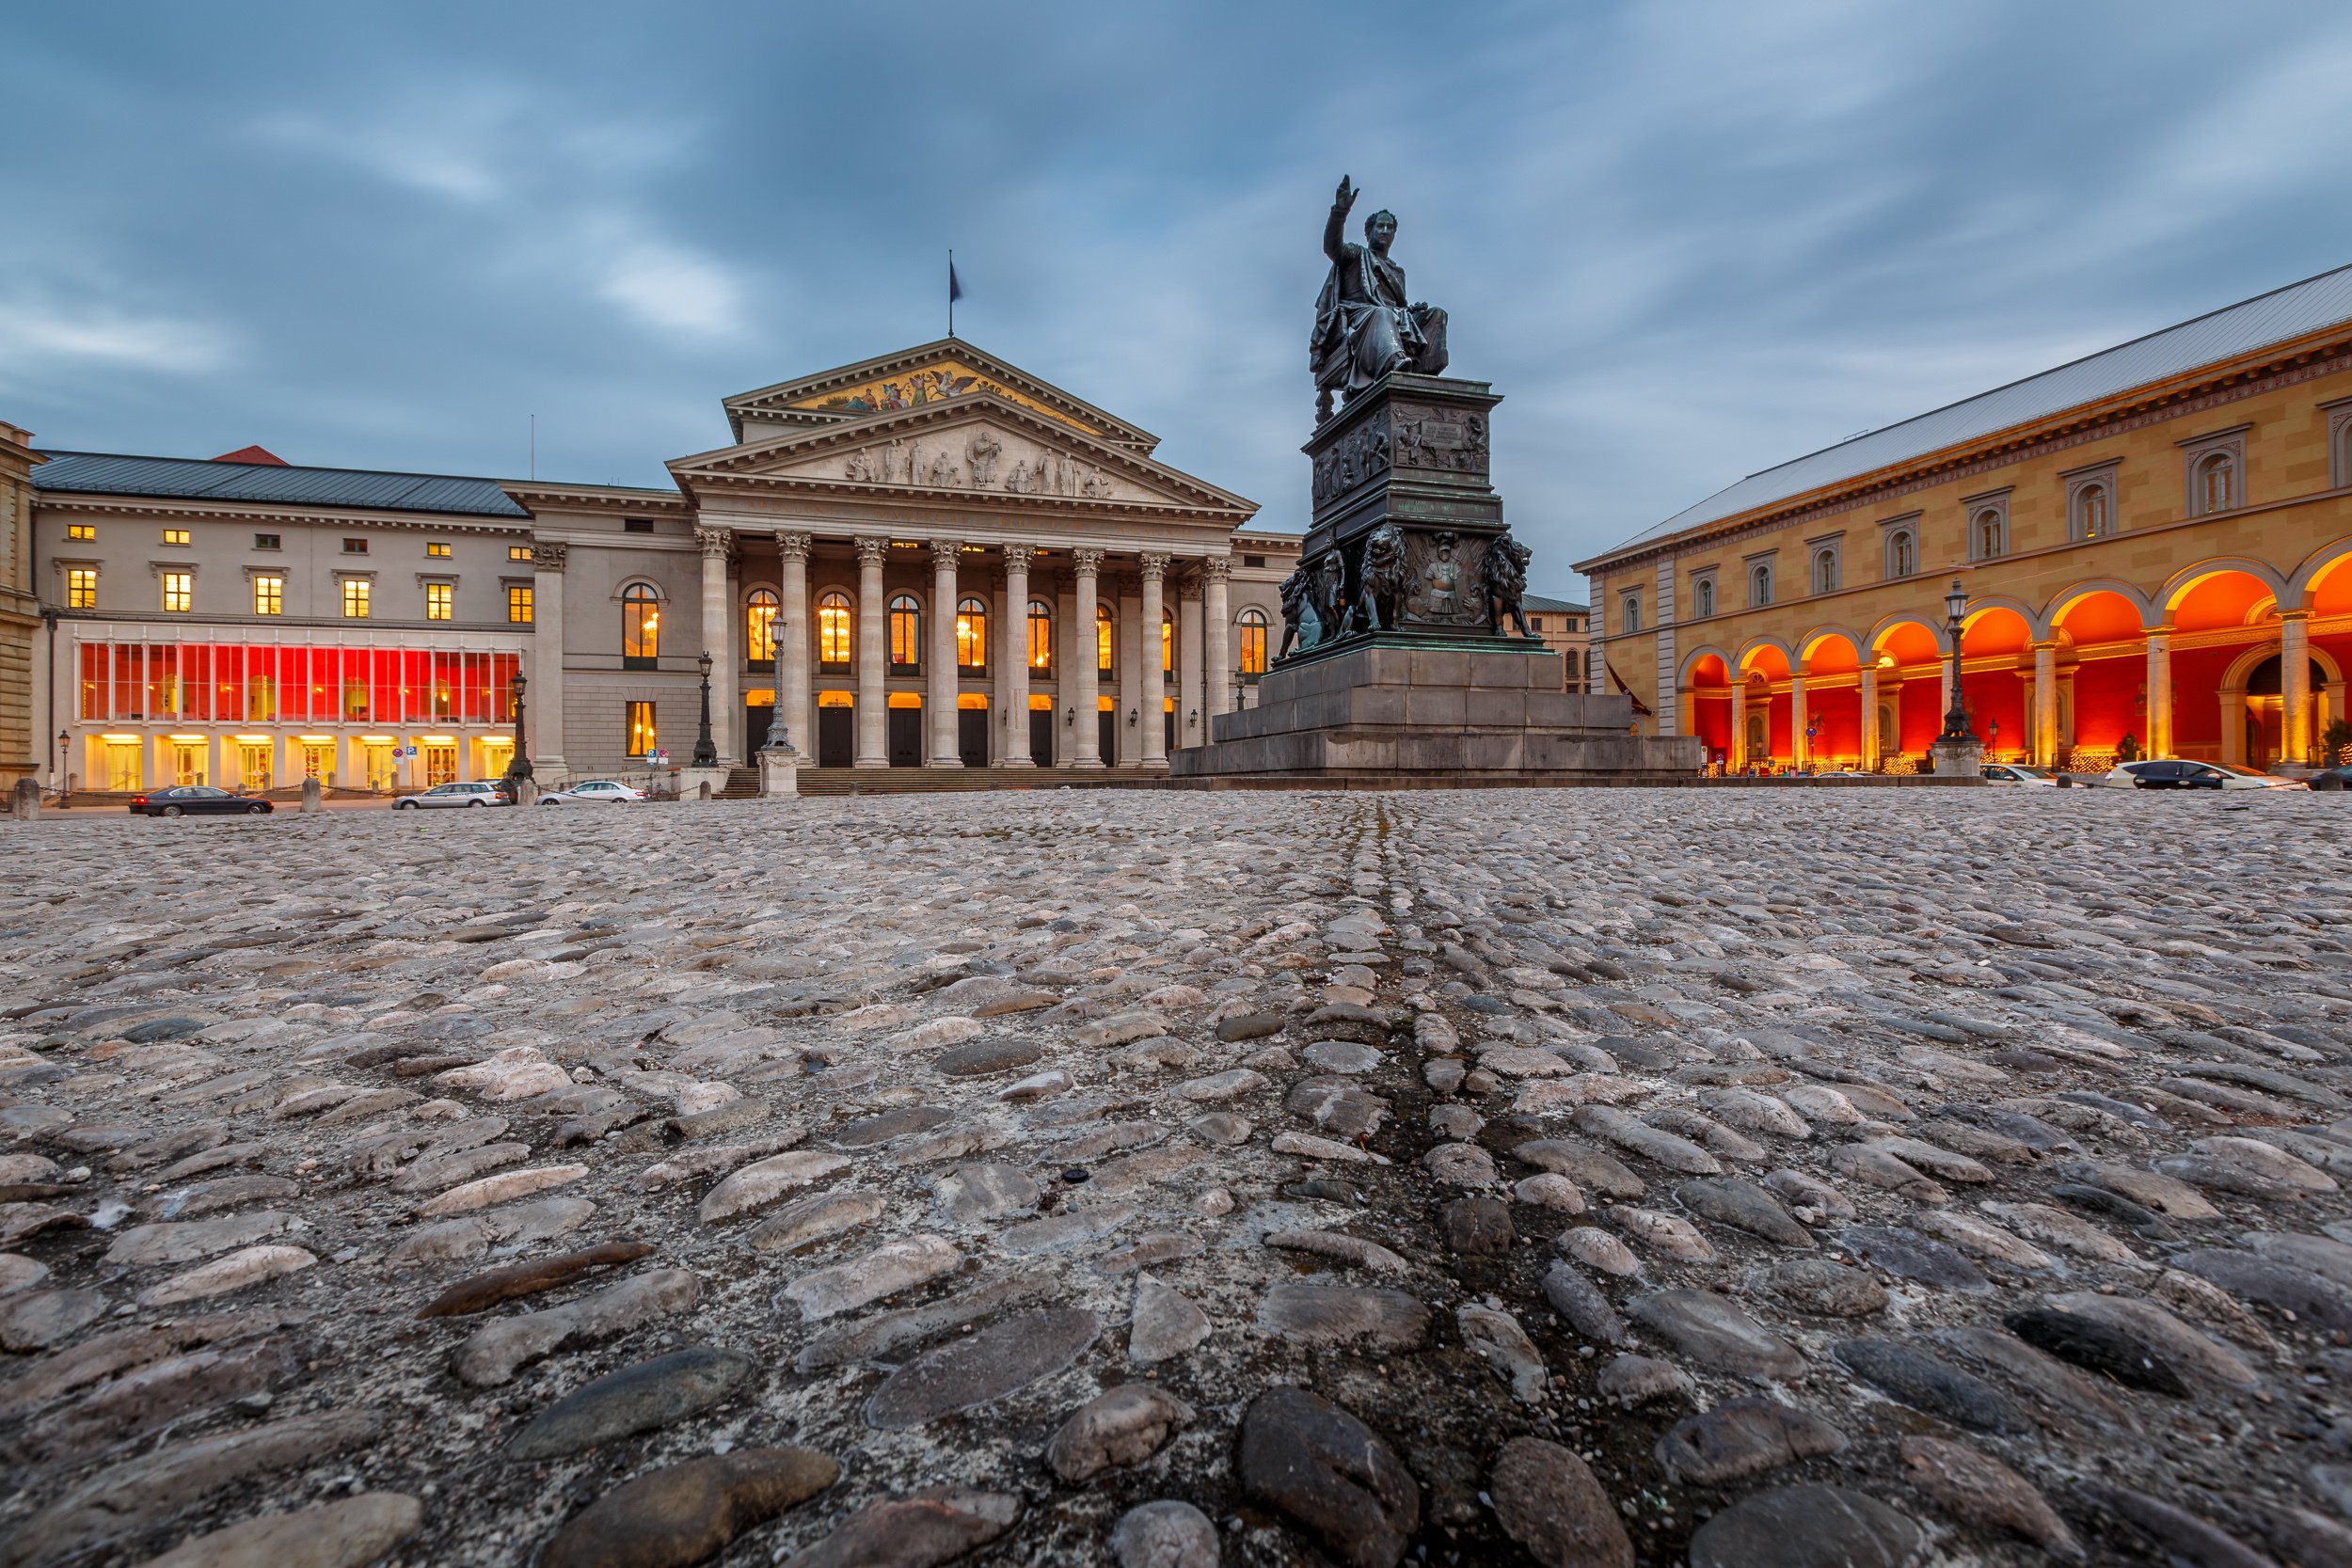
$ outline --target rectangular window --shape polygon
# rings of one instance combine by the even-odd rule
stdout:
[[[372,583],[366,578],[344,578],[342,584],[342,615],[347,618],[367,618],[370,613]]]
[[[532,546],[524,545],[517,545],[509,546],[509,562],[529,562],[534,558]]]
[[[449,559],[452,553],[452,547],[448,543],[427,542],[426,552],[428,558],[438,559]]]
[[[425,587],[427,619],[444,621],[453,619],[453,585],[447,583],[427,583]]]
[[[253,537],[253,547],[258,550],[277,550],[280,548],[280,536],[276,533],[255,533]]]
[[[511,585],[506,590],[508,617],[511,624],[531,624],[533,619],[533,586]]]
[[[97,605],[98,571],[94,568],[69,568],[67,575],[67,608],[74,610],[95,609]]]
[[[186,546],[190,544],[190,534],[189,530],[167,528],[162,531],[162,543],[167,546]]]
[[[253,595],[253,614],[258,615],[278,615],[282,613],[282,600],[284,578],[278,575],[257,575],[252,578]]]
[[[192,610],[192,573],[182,571],[167,571],[162,574],[162,608],[166,612],[185,613]]]
[[[1242,562],[1244,567],[1249,569],[1263,569],[1266,563],[1266,558],[1262,555],[1244,555]]]
[[[626,707],[627,755],[640,757],[649,755],[656,748],[655,704],[649,701],[627,703]]]
[[[363,538],[344,538],[342,542],[342,552],[348,555],[367,554],[369,547],[369,541]]]
[[[67,536],[70,541],[88,542],[95,540],[95,526],[87,524],[69,524],[67,531]]]
[[[624,520],[625,532],[637,533],[650,533],[654,531],[654,523],[649,519],[638,519],[632,518]]]

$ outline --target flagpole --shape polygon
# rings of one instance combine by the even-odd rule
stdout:
[[[953,325],[953,308],[955,300],[953,256],[953,251],[951,246],[948,251],[950,280],[948,293],[948,325],[947,335],[950,340],[955,336]]]

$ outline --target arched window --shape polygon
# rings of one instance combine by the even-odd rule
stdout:
[[[2196,482],[2193,494],[2197,512],[2201,515],[2230,510],[2238,504],[2234,456],[2229,452],[2212,452],[2198,461],[2195,472]]]
[[[1028,665],[1033,672],[1050,673],[1053,665],[1053,617],[1051,609],[1042,600],[1032,600],[1028,602],[1026,626]]]
[[[1707,618],[1716,614],[1716,584],[1712,577],[1705,577],[1697,579],[1693,586],[1693,610],[1695,618]]]
[[[849,596],[835,589],[825,593],[818,599],[817,618],[820,666],[824,673],[847,673],[850,667],[853,640],[853,613]]]
[[[1916,536],[1908,529],[1900,529],[1893,531],[1888,537],[1886,550],[1886,575],[1890,579],[1907,578],[1918,572]]]
[[[984,670],[987,665],[988,614],[984,602],[975,596],[961,599],[958,607],[956,624],[957,660],[959,667],[968,670]]]
[[[1812,590],[1816,594],[1838,592],[1840,575],[1837,552],[1834,548],[1825,546],[1816,550],[1812,559]]]
[[[1164,608],[1160,631],[1160,662],[1164,679],[1173,675],[1175,669],[1175,630],[1173,613]]]
[[[653,588],[642,582],[627,587],[623,594],[625,668],[649,669],[654,667],[659,653],[660,602]]]
[[[1572,649],[1563,651],[1564,676],[1565,688],[1570,690],[1578,689],[1581,680],[1581,659],[1578,651]]]
[[[1985,508],[1976,515],[1971,524],[1974,559],[1986,560],[1997,558],[2006,554],[2006,518],[1998,509]]]
[[[892,673],[898,674],[919,674],[922,661],[922,615],[918,603],[913,596],[902,594],[892,597],[888,606],[888,629]]]
[[[1236,619],[1239,637],[1239,672],[1245,674],[1262,674],[1267,670],[1268,620],[1263,611],[1256,607],[1248,607],[1242,610]]]
[[[1772,565],[1768,562],[1756,562],[1749,570],[1749,597],[1751,607],[1770,606],[1773,601],[1773,585]]]
[[[1641,631],[1641,604],[1638,593],[1629,593],[1622,597],[1620,608],[1620,634],[1631,634]]]
[[[1096,614],[1096,656],[1098,673],[1104,675],[1112,674],[1115,670],[1116,626],[1114,613],[1108,607],[1098,604]]]
[[[755,668],[771,664],[776,657],[774,622],[780,609],[780,600],[773,591],[762,588],[754,590],[747,598],[745,648],[747,664]]]
[[[2082,487],[2075,495],[2075,519],[2074,537],[2082,541],[2106,537],[2111,531],[2109,494],[2103,484],[2090,484]]]

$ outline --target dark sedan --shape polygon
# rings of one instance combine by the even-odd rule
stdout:
[[[134,797],[128,808],[131,814],[177,818],[187,815],[270,815],[274,809],[268,800],[236,795],[218,787],[199,784],[174,786]]]

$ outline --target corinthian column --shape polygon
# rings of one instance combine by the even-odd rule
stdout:
[[[1104,554],[1101,549],[1078,548],[1071,552],[1075,598],[1073,626],[1065,629],[1061,648],[1063,690],[1069,695],[1066,706],[1075,710],[1071,767],[1099,769],[1105,765],[1100,753],[1098,711],[1100,699],[1097,641],[1098,577]]]
[[[532,759],[538,784],[551,787],[564,778],[564,575],[567,546],[562,542],[543,541],[532,545],[533,576],[529,739],[534,743]]]
[[[855,626],[855,768],[888,768],[887,712],[885,646],[886,610],[883,568],[889,546],[887,538],[857,537],[854,541],[860,565],[860,587]]]
[[[1034,547],[1009,545],[1002,547],[1005,578],[1001,646],[1003,660],[995,685],[1001,710],[996,723],[1005,734],[1000,766],[1021,768],[1035,766],[1030,747],[1029,710],[1030,676],[1027,638],[1028,573],[1035,552]]]
[[[1201,688],[1205,670],[1200,650],[1203,642],[1201,582],[1198,575],[1188,574],[1180,580],[1176,657],[1178,669],[1177,745],[1181,748],[1200,745],[1206,738],[1202,711],[1206,705]]]
[[[777,664],[775,724],[793,748],[813,760],[816,753],[810,709],[811,689],[811,651],[806,567],[812,542],[810,534],[786,531],[775,534],[780,559],[780,606],[773,637]]]
[[[739,678],[729,650],[730,605],[727,585],[727,558],[733,536],[729,530],[696,527],[696,536],[701,553],[701,597],[702,650],[710,654],[717,681],[713,696],[712,732],[720,762],[728,766],[740,761],[740,752],[734,740],[734,729],[740,717]]]
[[[926,766],[935,768],[962,768],[959,746],[957,708],[958,683],[956,618],[958,598],[958,570],[961,543],[952,539],[933,539],[929,544],[933,575],[933,635],[927,701],[930,742]]]
[[[1233,561],[1230,555],[1207,557],[1201,564],[1204,585],[1203,667],[1207,689],[1203,721],[1199,740],[1202,744],[1212,739],[1208,720],[1231,710],[1232,703],[1231,660],[1232,639],[1228,585]]]
[[[1145,656],[1139,662],[1138,686],[1142,700],[1137,704],[1138,722],[1141,732],[1139,752],[1143,768],[1165,770],[1167,753],[1164,713],[1166,691],[1162,657],[1163,581],[1171,556],[1165,553],[1143,553],[1139,558],[1142,585],[1140,641]]]

